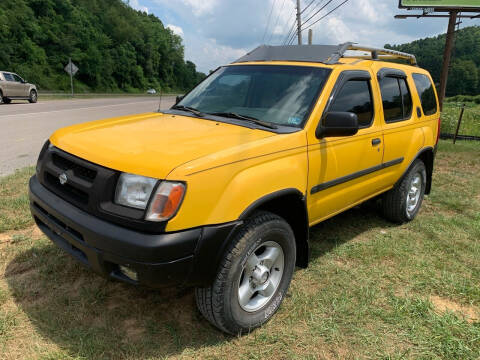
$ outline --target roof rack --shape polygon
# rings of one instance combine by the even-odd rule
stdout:
[[[338,45],[301,45],[271,46],[263,45],[256,48],[239,59],[234,63],[256,61],[299,61],[318,62],[326,64],[337,64],[340,58],[346,58],[350,57],[357,58],[362,58],[376,60],[406,60],[412,65],[417,65],[416,59],[414,55],[388,49],[361,46],[351,42]],[[357,51],[370,52],[369,56],[359,55],[361,56],[346,56],[345,52],[350,51]]]
[[[417,66],[417,63],[415,55],[384,48],[376,48],[363,46],[352,43],[348,43],[349,45],[348,50],[370,52],[371,54],[371,59],[376,60],[398,60],[396,59],[407,60],[412,66]],[[358,58],[363,56],[350,56]],[[348,56],[342,56],[345,57],[350,57]]]

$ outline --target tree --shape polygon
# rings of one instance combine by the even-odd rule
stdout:
[[[476,26],[462,28],[457,32],[454,51],[452,55],[452,58],[447,85],[447,96],[464,95],[477,95],[480,91],[479,70],[480,64],[480,27]],[[435,83],[439,83],[440,79],[446,35],[444,34],[439,36],[417,40],[410,43],[399,45],[384,45],[388,48],[416,55],[419,65],[429,71],[434,79]]]
[[[187,90],[206,75],[197,72],[194,63],[184,61],[184,51],[181,38],[167,29],[157,17],[133,9],[121,0],[0,0],[0,42],[2,46],[0,53],[0,68],[17,72],[38,85],[41,89],[66,90],[69,86],[68,76],[63,70],[70,56],[80,69],[77,75],[77,88],[88,90],[111,91],[142,91],[149,87],[156,87],[165,90]]]

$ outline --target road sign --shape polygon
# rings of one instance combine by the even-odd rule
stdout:
[[[69,58],[69,63],[65,66],[64,70],[70,75],[71,89],[72,98],[74,95],[73,80],[73,76],[77,73],[79,69],[71,60],[71,58]]]
[[[463,9],[476,8],[480,8],[480,0],[400,0],[400,7],[403,8],[447,8],[452,9],[459,8]]]
[[[70,75],[73,76],[77,73],[79,69],[70,59],[69,63],[65,66],[64,70]]]

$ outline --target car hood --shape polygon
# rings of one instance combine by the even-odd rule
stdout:
[[[86,160],[116,170],[157,178],[166,178],[171,171],[181,165],[191,161],[200,159],[233,147],[239,148],[248,147],[250,143],[277,135],[271,132],[198,118],[170,114],[152,113],[133,115],[97,121],[75,125],[58,130],[50,138],[51,143],[62,150]]]

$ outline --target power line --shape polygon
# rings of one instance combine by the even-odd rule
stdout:
[[[285,45],[288,41],[293,30],[294,30],[295,26],[295,14],[292,15],[294,15],[292,25],[290,27],[288,32],[287,33],[287,34],[284,39],[283,44]]]
[[[312,0],[301,12],[302,15],[303,13],[303,12],[307,10],[316,0]]]
[[[283,0],[282,5],[279,12],[274,26],[273,27],[268,43],[270,43],[272,38],[275,31],[275,29],[278,24],[279,19],[281,15],[285,4],[285,0]]]
[[[266,26],[262,39],[261,43],[263,44],[265,39],[266,34],[268,29],[271,17],[274,7],[276,0],[273,0],[271,9],[267,22]]]
[[[309,14],[305,14],[305,16],[306,18],[310,16],[321,4],[322,6],[323,0],[320,0],[316,2],[315,6],[312,7],[308,13]]]
[[[289,40],[288,41],[287,45],[291,45],[293,42],[293,41],[297,35],[297,32],[299,31],[295,30],[292,34]]]
[[[335,11],[349,1],[350,0],[345,0],[339,5],[325,15],[321,17],[311,24],[306,27],[302,29],[302,31],[307,29],[311,27]]]
[[[326,7],[334,0],[330,0],[325,4],[317,11],[315,13],[302,23],[302,27],[304,25],[314,17]]]

